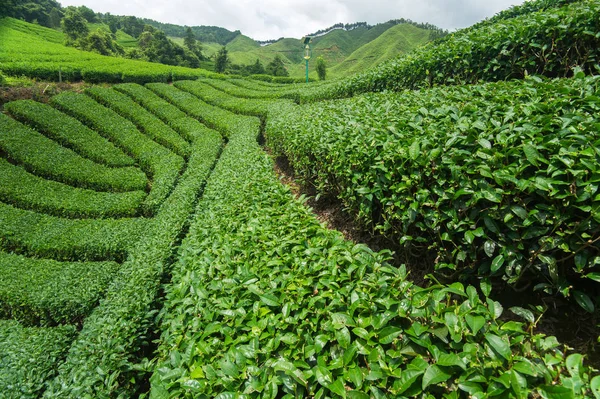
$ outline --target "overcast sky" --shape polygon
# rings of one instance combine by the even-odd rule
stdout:
[[[445,29],[452,30],[469,26],[510,6],[523,3],[523,0],[279,0],[87,0],[58,0],[63,6],[76,5],[85,5],[97,12],[109,12],[115,15],[131,15],[153,19],[161,22],[192,26],[201,25],[211,25],[224,27],[230,30],[239,30],[245,35],[257,40],[276,39],[282,37],[300,38],[304,35],[326,28],[338,22],[347,23],[366,21],[370,24],[385,22],[391,19],[407,18],[417,22],[428,22]]]

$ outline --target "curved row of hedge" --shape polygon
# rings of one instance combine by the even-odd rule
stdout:
[[[387,253],[375,253],[364,246],[345,241],[340,233],[324,229],[301,201],[295,200],[274,174],[272,162],[256,143],[258,120],[228,114],[233,127],[247,123],[245,130],[230,131],[229,142],[208,182],[189,233],[183,243],[160,318],[163,332],[159,349],[159,360],[151,380],[150,398],[275,398],[279,397],[352,398],[418,397],[423,398],[498,397],[586,397],[599,394],[600,376],[593,379],[580,354],[567,355],[555,338],[529,334],[524,323],[501,321],[502,306],[489,298],[490,284],[484,281],[479,289],[458,284],[420,288],[406,280],[406,270],[392,267],[386,262]]]
[[[173,188],[185,163],[182,158],[138,131],[135,125],[130,121],[122,117],[115,112],[101,105],[87,95],[65,92],[51,98],[51,103],[62,110],[75,116],[86,123],[91,127],[117,144],[139,162],[140,166],[151,178],[152,182],[150,191],[142,205],[145,215],[152,215],[169,194]]]
[[[89,95],[97,101],[118,113],[135,124],[139,130],[146,134],[155,141],[182,157],[188,158],[190,150],[190,144],[176,132],[155,116],[124,94],[109,88],[91,87],[84,92]]]
[[[231,113],[215,106],[206,103],[190,93],[180,90],[176,87],[164,84],[153,83],[146,86],[151,90],[188,114],[200,120],[208,126],[222,133],[225,137],[244,132],[253,124],[257,124],[257,135],[260,122],[254,118],[248,119],[243,117],[231,118]]]
[[[8,159],[21,165],[29,172],[45,178],[53,179],[77,187],[93,189],[103,191],[121,191],[145,190],[147,183],[146,175],[140,170],[133,167],[113,168],[98,164],[77,154],[54,141],[16,121],[3,114],[0,114],[0,150]],[[55,161],[61,159],[60,163]]]
[[[122,262],[130,249],[140,235],[147,228],[148,220],[143,218],[123,219],[65,219],[16,208],[0,202],[0,247],[9,252],[19,253],[37,257],[68,261],[86,260],[84,261],[109,260]]]
[[[119,264],[112,262],[62,262],[46,259],[36,259],[0,252],[0,317],[17,320],[25,325],[36,326],[49,326],[61,324],[76,324],[81,322],[97,304],[113,276],[119,270]]]
[[[54,181],[45,179],[32,174],[21,167],[12,164],[0,157],[0,200],[20,208],[62,217],[79,218],[133,217],[138,215],[143,201],[147,195],[144,191],[115,192],[102,192],[78,188]]]
[[[62,145],[95,162],[112,167],[134,166],[134,160],[108,140],[87,127],[77,120],[45,104],[30,100],[21,100],[7,103],[4,107],[11,115],[23,123],[32,127]]]
[[[16,321],[10,320],[0,320],[0,365],[2,365],[2,373],[0,373],[0,392],[3,399],[38,399],[46,387],[46,381],[55,376],[57,371],[57,361],[64,358],[73,339],[76,334],[76,329],[72,326],[48,327],[41,328],[35,327],[24,327]]]
[[[146,226],[144,238],[137,243],[109,286],[106,296],[86,320],[80,333],[71,348],[64,364],[59,367],[58,377],[52,381],[44,395],[45,398],[132,398],[144,383],[143,360],[141,366],[139,357],[150,344],[147,338],[155,316],[153,309],[162,279],[167,270],[174,246],[195,205],[222,147],[222,138],[216,131],[206,130],[201,134],[190,133],[194,138],[191,147],[191,154],[186,168],[173,191],[160,207],[154,218]]]
[[[476,86],[450,87],[395,94],[372,94],[345,100],[272,112],[266,128],[267,144],[278,154],[286,154],[297,175],[314,183],[320,192],[337,195],[361,223],[394,238],[404,249],[435,262],[435,269],[455,276],[472,274],[497,276],[521,287],[530,284],[538,290],[572,296],[588,311],[592,311],[595,287],[600,278],[600,208],[598,186],[600,179],[600,159],[598,129],[598,89],[600,79],[578,75],[577,79],[513,81]]]

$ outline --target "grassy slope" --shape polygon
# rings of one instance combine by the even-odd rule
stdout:
[[[342,62],[332,67],[329,72],[331,76],[347,76],[364,70],[409,51],[425,43],[429,40],[430,33],[429,32],[409,24],[400,24],[389,29],[372,41],[359,48],[351,54]]]

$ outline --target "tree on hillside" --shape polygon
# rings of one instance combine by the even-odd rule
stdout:
[[[326,67],[327,69],[326,63],[322,56],[318,56],[316,62],[316,69],[318,76],[321,81],[326,79],[326,72],[327,74]]]
[[[61,19],[63,18],[63,14],[60,9],[55,7],[50,12],[48,16],[48,27],[55,28],[57,28],[61,26]]]
[[[215,72],[220,73],[224,73],[228,63],[229,63],[228,54],[228,52],[225,46],[222,46],[221,48],[215,56]]]
[[[258,58],[257,58],[255,63],[248,68],[250,73],[253,74],[265,74],[265,69],[263,65]]]
[[[200,44],[196,39],[195,35],[190,27],[187,27],[186,32],[184,39],[184,44],[187,49],[196,55],[199,59],[203,59],[202,53],[201,52],[202,48]]]
[[[75,7],[67,7],[63,18],[61,24],[63,31],[67,36],[67,43],[74,44],[78,40],[87,36],[89,32],[86,19],[82,15]]]
[[[86,37],[79,41],[81,50],[96,52],[102,55],[113,56],[124,55],[124,50],[116,41],[116,37],[106,29],[98,29],[91,33]]]
[[[273,60],[267,65],[266,70],[267,73],[274,76],[289,76],[289,74],[285,67],[285,66],[282,59],[278,53]]]
[[[82,5],[82,6],[77,7],[78,10],[81,14],[88,22],[93,23],[97,22],[98,20],[95,12],[91,9],[87,7]]]

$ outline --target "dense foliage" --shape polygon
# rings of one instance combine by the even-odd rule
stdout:
[[[346,397],[351,398],[418,397],[423,398],[498,397],[591,397],[591,385],[597,388],[600,376],[591,381],[593,371],[584,367],[582,355],[567,355],[554,338],[530,334],[525,323],[501,321],[502,306],[489,298],[490,284],[484,281],[479,289],[458,284],[420,288],[406,280],[406,271],[386,264],[387,253],[375,253],[363,245],[356,245],[320,225],[300,201],[292,199],[288,190],[277,181],[270,161],[256,143],[258,119],[229,114],[228,144],[211,176],[174,270],[172,282],[166,287],[167,299],[160,317],[163,332],[158,362],[151,380],[150,398],[209,398]],[[176,90],[167,86],[160,93],[176,100]],[[528,316],[526,309],[515,308],[511,311]]]
[[[583,78],[581,73],[577,79],[502,83],[358,97],[354,99],[299,108],[291,112],[281,112],[267,122],[267,141],[270,147],[288,156],[298,176],[313,181],[320,191],[338,196],[360,221],[384,234],[393,236],[400,244],[435,263],[436,269],[505,277],[509,283],[521,286],[535,283],[537,289],[571,295],[588,311],[595,307],[576,282],[582,277],[598,281],[600,215],[597,200],[599,155],[597,151],[598,78]]]

